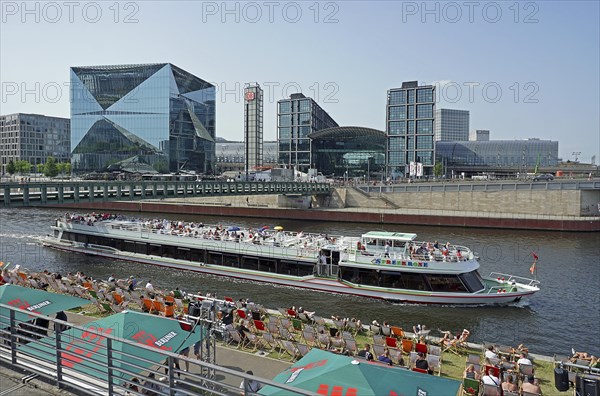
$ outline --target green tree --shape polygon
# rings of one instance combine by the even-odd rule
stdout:
[[[12,175],[16,172],[16,168],[15,164],[12,159],[8,162],[6,169],[7,172],[11,175]]]
[[[62,175],[69,175],[71,172],[71,166],[70,162],[66,162],[64,163],[58,163],[57,166],[58,172]]]
[[[32,165],[27,161],[23,160],[19,160],[14,163],[16,172],[22,175],[28,173],[30,173]]]
[[[44,175],[48,177],[54,177],[58,175],[58,169],[56,161],[52,156],[51,156],[47,158],[47,162],[44,165]]]
[[[433,171],[435,176],[439,178],[440,177],[442,176],[443,172],[443,165],[441,162],[437,162],[434,166]]]

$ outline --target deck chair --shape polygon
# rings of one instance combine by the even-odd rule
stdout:
[[[321,349],[329,349],[331,345],[331,340],[330,336],[326,333],[319,333],[317,337],[319,345],[321,346]]]
[[[391,326],[390,328],[392,333],[396,338],[401,339],[405,336],[405,334],[402,328],[394,326]]]
[[[421,343],[417,343],[416,345],[415,343],[415,350],[416,352],[420,352],[426,355],[428,353],[428,349],[426,344]]]
[[[280,318],[280,323],[281,327],[282,327],[289,330],[290,329],[292,328],[292,322],[290,319],[286,318]]]
[[[503,396],[520,396],[518,391],[510,391],[504,390],[503,392]]]
[[[154,311],[154,307],[153,300],[151,300],[148,298],[143,298],[143,304],[148,313],[152,313]],[[99,294],[100,296],[100,293]]]
[[[286,353],[287,352],[294,360],[297,359],[300,355],[300,354],[296,345],[294,342],[286,340],[282,340],[281,343]]]
[[[343,338],[346,349],[350,352],[350,353],[353,357],[358,351],[358,349],[356,341],[354,338]]]
[[[292,328],[296,331],[297,331],[301,332],[302,330],[303,324],[301,320],[296,318],[293,318],[292,321]]]
[[[292,309],[288,309],[287,311],[287,315],[292,318],[296,318],[297,316],[297,315],[296,311]]]
[[[158,300],[151,300],[153,304],[153,307],[154,311],[158,313],[164,311],[164,304],[162,301]]]
[[[402,350],[406,353],[410,353],[413,349],[413,341],[408,339],[402,339],[401,344],[402,342]]]
[[[430,370],[431,370],[435,373],[437,370],[437,375],[441,377],[441,357],[436,355],[428,354],[426,360],[427,358],[428,365]]]
[[[371,324],[369,328],[369,329],[373,336],[376,335],[380,335],[381,333],[381,328],[380,326]]]
[[[530,375],[534,375],[534,366],[532,365],[520,364],[519,367],[519,373],[521,377],[521,379],[525,378]]]
[[[290,340],[294,341],[295,339],[293,335],[287,328],[283,327],[279,327],[279,332],[281,339],[286,340]]]
[[[277,323],[273,322],[268,322],[267,324],[267,328],[269,332],[275,336],[279,336],[280,334],[279,327]]]
[[[311,321],[307,315],[303,312],[298,312],[297,314],[298,318],[304,322],[308,322],[307,323],[311,322]]]
[[[309,345],[315,346],[318,345],[318,341],[316,337],[316,334],[312,331],[306,329],[306,328],[302,331],[302,335],[305,342]]]
[[[540,396],[540,394],[534,393],[523,391],[521,392],[521,396]]]
[[[259,320],[255,320],[253,321],[255,329],[259,332],[267,332],[267,327],[266,329],[265,323]]]
[[[480,355],[472,354],[468,354],[467,358],[466,359],[467,364],[478,364],[478,366],[481,362],[481,357]]]
[[[482,375],[490,375],[490,374],[497,378],[500,378],[500,370],[499,368],[494,366],[490,366],[486,365],[484,368],[484,374]]]
[[[442,351],[441,347],[433,345],[430,345],[429,348],[429,354],[433,355],[440,356],[442,355]]]
[[[408,367],[414,367],[415,364],[418,356],[417,352],[412,351],[410,352],[409,353],[409,358]]]
[[[386,347],[381,345],[373,345],[372,348],[375,359],[385,353]]]
[[[160,315],[166,317],[174,317],[175,311],[175,306],[173,305],[163,305],[163,310],[159,312]]]
[[[387,337],[391,337],[392,336],[392,332],[390,327],[388,326],[381,326],[381,334]]]
[[[426,369],[422,369],[417,367],[413,367],[412,370],[412,371],[421,373],[426,374],[428,374],[428,371]]]
[[[313,321],[318,324],[321,325],[325,326],[325,322],[324,318],[321,317],[316,315],[313,315]]]
[[[310,350],[311,349],[308,345],[300,343],[297,343],[296,346],[299,356],[302,357],[306,355]]]
[[[115,302],[117,305],[121,305],[124,301],[124,300],[123,296],[115,291],[111,293]]]
[[[393,348],[397,349],[398,347],[397,343],[397,339],[392,337],[385,337],[385,345],[389,348]]]
[[[238,350],[239,348],[244,346],[245,342],[241,337],[238,331],[234,329],[228,329],[228,333],[227,344],[231,344],[235,342],[237,345]]]
[[[247,346],[252,346],[252,351],[256,351],[258,348],[262,349],[263,345],[261,339],[262,341],[262,337],[260,337],[255,334],[246,332],[245,335],[246,340],[245,341],[244,345]]]
[[[381,335],[373,335],[373,344],[376,345],[386,345],[386,337]]]
[[[237,309],[236,313],[239,318],[242,319],[246,320],[247,319],[247,315],[245,310],[243,309]]]
[[[479,393],[480,383],[478,380],[467,378],[463,378],[463,394],[471,396],[477,396]]]
[[[232,303],[234,303],[234,300],[230,297],[225,296],[224,299],[226,301]]]
[[[104,313],[113,313],[115,312],[112,307],[110,302],[99,302],[100,305],[104,311]]]
[[[271,333],[266,332],[261,334],[262,337],[264,342],[263,345],[268,346],[271,350],[280,349],[279,343]]]
[[[481,396],[500,396],[501,394],[501,390],[499,386],[493,385],[484,384],[482,385],[482,389]]]
[[[333,323],[335,328],[336,328],[340,331],[342,331],[346,328],[345,323],[343,320],[332,320]]]

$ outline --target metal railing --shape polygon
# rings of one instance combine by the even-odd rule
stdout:
[[[70,181],[68,182],[56,182],[0,183],[0,200],[5,207],[32,206],[40,206],[69,203],[90,202],[101,202],[121,200],[132,200],[220,196],[247,195],[268,195],[272,194],[295,195],[309,195],[330,194],[330,183],[286,182],[249,182],[181,181]]]
[[[14,367],[23,369],[55,383],[58,388],[67,388],[91,395],[111,395],[120,394],[137,395],[150,394],[155,396],[166,395],[240,395],[240,384],[253,381],[264,386],[273,386],[290,395],[304,395],[317,396],[314,392],[307,391],[200,360],[192,359],[170,352],[121,338],[114,334],[96,328],[80,326],[0,303],[0,359]],[[162,363],[142,357],[143,350],[160,354]],[[28,321],[16,320],[16,312],[28,315]],[[129,349],[115,348],[115,343],[127,344]],[[189,364],[190,370],[183,371],[179,364]],[[68,330],[69,328],[81,330],[81,332]],[[120,329],[127,332],[133,329]]]

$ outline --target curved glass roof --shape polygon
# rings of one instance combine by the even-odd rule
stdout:
[[[323,140],[330,139],[340,139],[347,140],[354,139],[358,137],[373,136],[383,138],[387,137],[386,136],[385,132],[370,128],[354,126],[343,126],[339,127],[335,127],[320,130],[310,134],[307,136],[312,139],[319,139]]]

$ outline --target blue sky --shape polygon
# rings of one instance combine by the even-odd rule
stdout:
[[[166,1],[119,2],[85,1],[44,3],[38,2],[3,1],[0,46],[1,113],[26,112],[69,117],[69,66],[170,62],[217,85],[217,136],[232,140],[243,140],[242,88],[245,82],[258,81],[265,90],[265,139],[276,139],[276,101],[298,90],[316,99],[340,125],[360,125],[384,130],[386,91],[408,80],[438,84],[438,107],[465,109],[471,111],[471,129],[490,129],[492,139],[514,139],[535,138],[558,140],[560,157],[573,160],[573,152],[581,152],[579,160],[589,162],[594,154],[600,163],[599,1],[400,2],[352,1],[326,2],[260,1],[256,2]]]

